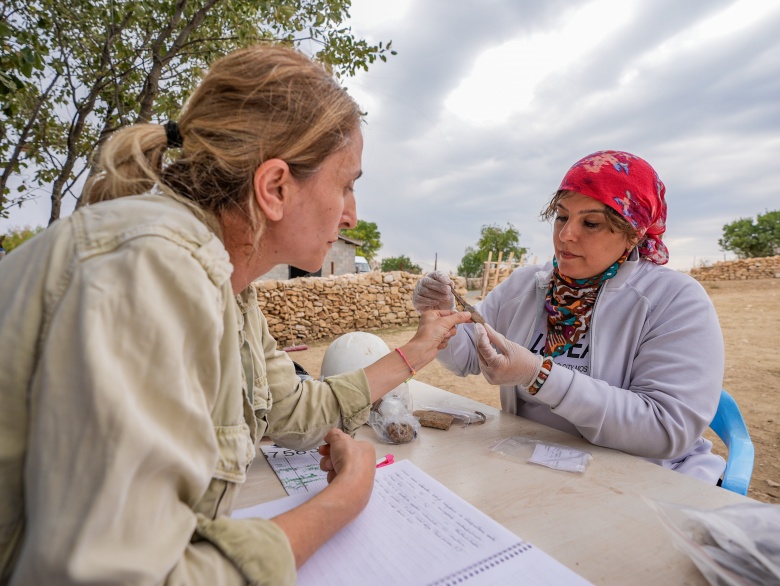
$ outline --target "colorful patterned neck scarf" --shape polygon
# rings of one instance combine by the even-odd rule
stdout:
[[[551,357],[559,356],[574,346],[589,328],[593,309],[599,290],[604,282],[615,276],[619,268],[627,258],[630,251],[626,251],[620,258],[602,273],[593,277],[582,279],[573,279],[561,274],[558,268],[557,259],[553,258],[554,270],[546,296],[545,307],[547,314],[547,336],[544,354]]]
[[[668,262],[668,250],[661,240],[666,227],[667,206],[665,202],[665,187],[655,171],[647,162],[635,155],[626,152],[609,150],[594,153],[583,158],[571,167],[559,186],[558,191],[572,191],[585,195],[603,203],[618,212],[633,226],[640,241],[638,248],[640,256],[662,266]]]

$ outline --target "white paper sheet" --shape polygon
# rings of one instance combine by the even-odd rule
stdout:
[[[447,586],[458,583],[467,586],[518,583],[529,585],[584,585],[588,582],[534,546],[524,541],[455,494],[408,461],[404,460],[377,470],[374,490],[369,504],[357,519],[334,536],[300,569],[298,584],[302,586],[352,586],[404,584]],[[306,501],[313,494],[300,494],[234,512],[233,518],[257,517],[271,518]]]
[[[288,495],[318,492],[327,486],[327,473],[318,468],[321,457],[316,448],[306,451],[298,451],[280,447],[276,445],[262,447],[263,453],[285,489]]]

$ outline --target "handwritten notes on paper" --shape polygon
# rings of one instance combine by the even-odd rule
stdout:
[[[319,464],[321,456],[316,448],[308,451],[298,451],[273,445],[261,447],[269,463],[279,479],[288,495],[318,492],[327,486],[327,473],[320,469]]]
[[[323,546],[299,571],[298,584],[302,586],[354,586],[394,584],[447,586],[458,583],[465,586],[512,583],[535,585],[585,585],[589,583],[532,545],[526,542],[462,499],[406,459],[377,470],[374,490],[368,505],[355,521],[345,527]],[[233,512],[235,518],[258,517],[271,518],[303,503],[313,495],[301,494]]]

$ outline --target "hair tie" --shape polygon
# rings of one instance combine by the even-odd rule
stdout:
[[[167,148],[181,148],[183,144],[183,140],[178,123],[175,121],[169,120],[164,124],[167,142]]]

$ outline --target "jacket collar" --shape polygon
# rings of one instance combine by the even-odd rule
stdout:
[[[626,260],[620,267],[616,275],[607,281],[606,289],[618,289],[626,282],[635,271],[639,264],[640,259],[638,249],[635,247],[629,254],[628,258]]]

